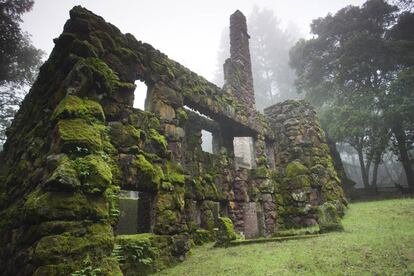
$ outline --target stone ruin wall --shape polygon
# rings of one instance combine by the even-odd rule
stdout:
[[[49,59],[40,70],[39,76],[22,105],[8,133],[8,139],[1,154],[0,178],[0,275],[67,275],[89,265],[108,275],[121,275],[119,260],[114,255],[115,231],[119,213],[118,197],[120,189],[139,191],[142,198],[139,231],[154,233],[144,238],[162,249],[166,263],[184,259],[191,242],[200,233],[214,234],[218,216],[230,217],[236,229],[247,237],[270,236],[284,228],[314,225],[318,224],[317,207],[327,201],[344,204],[345,200],[329,154],[324,136],[311,107],[301,102],[287,102],[266,109],[266,117],[255,111],[250,68],[239,67],[227,74],[227,90],[222,90],[169,58],[148,44],[137,41],[131,34],[123,34],[114,26],[80,6],[71,10],[63,32],[55,41],[55,47]],[[252,137],[254,142],[255,169],[235,169],[233,137]],[[148,88],[145,112],[132,107],[136,80],[144,81]],[[201,147],[201,129],[213,133],[213,154],[205,153]],[[239,30],[245,28],[245,19],[239,11],[231,17]],[[242,82],[236,82],[236,76],[240,81],[239,68],[244,70]],[[247,56],[245,44],[238,58]],[[209,117],[203,117],[185,107],[195,110]],[[228,64],[234,64],[233,52]],[[247,29],[243,38],[248,43]],[[250,57],[243,61],[250,66]],[[242,98],[235,94],[241,90]]]
[[[341,182],[334,167],[331,155],[324,132],[320,125],[315,112],[309,104],[303,101],[290,100],[268,107],[264,111],[276,136],[276,142],[273,147],[274,159],[274,178],[278,185],[278,196],[280,200],[279,204],[283,210],[285,227],[309,226],[316,225],[318,221],[318,214],[314,208],[328,202],[337,205],[338,209],[347,204],[341,186]]]
[[[249,46],[249,41],[250,37],[248,34],[247,29],[246,18],[238,9],[230,18],[230,57],[225,62],[223,67],[225,83],[224,88],[227,93],[237,97],[239,101],[248,107],[251,114],[253,115],[256,110],[255,107],[255,102],[251,61]]]

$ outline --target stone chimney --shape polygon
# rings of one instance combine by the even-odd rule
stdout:
[[[253,83],[249,45],[249,39],[250,37],[247,32],[246,17],[238,10],[230,16],[230,58],[226,60],[223,66],[224,71],[225,89],[226,91],[236,97],[239,101],[250,109],[255,109],[255,101]]]

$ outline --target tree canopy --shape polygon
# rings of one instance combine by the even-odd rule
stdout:
[[[249,17],[248,24],[248,29],[251,36],[250,45],[252,60],[252,70],[253,74],[256,98],[256,105],[260,110],[277,102],[289,99],[297,99],[301,97],[297,92],[294,84],[295,74],[289,65],[289,50],[294,44],[299,36],[299,30],[293,25],[289,25],[285,30],[281,26],[280,21],[274,14],[272,10],[265,8],[261,9],[255,6]]]
[[[26,92],[27,86],[33,82],[42,58],[43,52],[32,45],[29,35],[21,30],[20,25],[22,21],[21,15],[33,8],[34,1],[30,0],[8,0],[0,2],[0,145],[5,141],[5,131],[13,118],[23,97]]]
[[[373,180],[376,179],[375,171],[387,146],[393,141],[405,169],[410,187],[414,189],[411,161],[409,150],[412,145],[413,108],[414,92],[412,84],[414,37],[412,30],[414,25],[414,16],[409,7],[402,9],[383,0],[369,0],[361,6],[348,6],[340,10],[334,15],[329,14],[325,17],[314,20],[311,25],[312,38],[308,40],[301,39],[290,51],[290,62],[297,75],[296,86],[301,93],[321,111],[323,124],[331,138],[352,145],[358,153],[365,186],[369,187],[370,164],[375,164]]]

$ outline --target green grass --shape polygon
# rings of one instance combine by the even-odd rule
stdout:
[[[279,243],[275,242],[260,244],[255,244],[226,248],[213,248],[211,244],[195,248],[187,260],[175,267],[162,271],[157,275],[231,275],[235,276],[246,275],[414,275],[414,199],[399,199],[351,204],[343,221],[345,231],[328,234],[311,239],[301,240],[293,240]]]

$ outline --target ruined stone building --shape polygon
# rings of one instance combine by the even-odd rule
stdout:
[[[0,275],[67,275],[83,269],[94,269],[104,275],[120,275],[134,269],[129,275],[141,275],[183,259],[194,241],[198,239],[213,239],[218,217],[230,217],[236,231],[248,238],[267,237],[277,234],[279,230],[319,225],[319,206],[328,203],[338,208],[346,204],[324,135],[312,108],[304,101],[287,101],[267,108],[264,115],[256,111],[249,48],[249,38],[244,15],[238,10],[230,18],[231,56],[224,64],[225,86],[220,88],[181,65],[146,43],[137,40],[130,34],[125,34],[102,18],[81,7],[72,8],[62,34],[54,40],[55,46],[49,58],[41,68],[38,78],[25,99],[8,133],[0,163]],[[236,166],[233,139],[238,137],[248,137],[251,142],[251,167]],[[133,264],[126,257],[120,258],[134,242],[145,248],[150,261]],[[144,82],[148,88],[144,111],[133,108],[135,84],[137,80]],[[212,134],[212,153],[202,151],[202,130]]]

